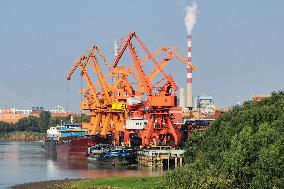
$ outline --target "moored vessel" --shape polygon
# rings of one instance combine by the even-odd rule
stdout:
[[[134,148],[130,148],[123,146],[107,145],[103,145],[99,144],[101,145],[96,145],[88,148],[88,160],[97,164],[112,164],[113,166],[118,165],[125,165],[136,164],[137,162],[137,154],[135,149]]]
[[[54,155],[54,154],[59,158],[86,158],[87,154],[87,151],[88,147],[93,146],[100,143],[105,143],[107,142],[105,138],[104,138],[99,135],[89,135],[86,133],[86,129],[81,128],[81,124],[66,124],[62,126],[51,127],[51,128],[47,130],[47,136],[44,141],[44,145],[46,150],[46,153],[50,155]]]

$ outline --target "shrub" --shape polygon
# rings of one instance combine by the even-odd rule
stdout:
[[[184,167],[177,169],[169,173],[165,178],[166,182],[170,183],[171,187],[178,186],[175,188],[283,188],[284,184],[284,92],[272,93],[271,97],[259,102],[246,102],[241,106],[237,106],[223,115],[215,121],[210,129],[202,133],[194,133],[189,139],[186,146],[186,162],[189,164]]]

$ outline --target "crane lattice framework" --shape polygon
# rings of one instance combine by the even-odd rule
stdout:
[[[176,97],[175,92],[178,88],[172,76],[167,74],[163,70],[167,63],[175,59],[195,70],[197,69],[182,56],[177,54],[174,50],[164,47],[153,53],[149,51],[135,33],[131,32],[128,36],[121,41],[119,50],[112,66],[106,61],[106,59],[96,45],[85,55],[81,56],[75,63],[68,75],[66,79],[70,80],[73,73],[79,66],[81,69],[81,76],[84,77],[87,84],[86,88],[80,91],[86,97],[81,103],[81,109],[85,110],[89,110],[90,122],[82,125],[88,128],[90,134],[99,133],[104,136],[110,133],[116,142],[128,142],[130,137],[134,135],[142,138],[142,143],[146,145],[154,141],[177,144],[181,136],[179,128],[172,123],[172,115],[169,113],[170,109],[176,106]],[[127,128],[126,120],[138,120],[136,119],[145,120],[146,125],[144,129],[139,129]],[[126,49],[130,49],[129,50],[133,64],[128,65],[123,62],[122,58],[126,53]],[[99,58],[107,68],[108,73],[103,75],[99,62]],[[147,73],[144,65],[150,61],[154,69]],[[97,77],[97,81],[93,82],[88,71],[88,66]],[[143,59],[140,57],[137,52],[139,46],[147,57]],[[166,56],[159,62],[155,58],[165,52]],[[161,79],[154,83],[154,81],[158,74]],[[137,99],[135,103],[128,103],[132,99]],[[112,77],[112,82],[108,79]],[[136,39],[136,45],[134,39]]]
[[[146,95],[140,108],[136,108],[136,111],[128,111],[128,119],[140,117],[135,113],[142,111],[143,118],[147,120],[147,124],[145,129],[138,131],[144,145],[154,141],[162,141],[166,143],[173,143],[177,144],[181,138],[179,128],[173,125],[172,120],[172,116],[170,113],[170,109],[176,106],[176,97],[175,92],[178,88],[172,76],[164,72],[163,69],[168,62],[174,58],[195,70],[197,69],[192,64],[187,62],[185,58],[179,55],[169,48],[164,47],[152,54],[149,51],[136,34],[132,31],[120,46],[120,49],[113,65],[114,69],[118,65],[127,48],[129,49],[136,73],[139,83],[136,91],[140,93],[145,93],[142,95]],[[133,44],[133,39],[135,39],[146,55],[146,58],[142,59],[139,58],[137,51]],[[143,66],[148,59],[154,66],[154,70],[147,75],[146,71]],[[154,58],[163,52],[166,52],[167,56],[163,58],[161,62],[159,62]],[[154,84],[154,79],[159,73],[162,79]]]

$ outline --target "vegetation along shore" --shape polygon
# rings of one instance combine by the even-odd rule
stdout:
[[[98,188],[102,189],[109,188],[107,189],[118,188],[122,188],[145,189],[155,188],[156,189],[161,188],[165,188],[163,178],[164,177],[115,177],[113,178],[105,178],[87,179],[63,180],[39,182],[35,183],[31,183],[20,185],[14,186],[13,189],[39,189],[37,188],[46,189],[81,189],[89,189]]]
[[[0,139],[2,140],[6,140],[23,141],[40,141],[44,138],[45,134],[45,133],[32,132],[24,131],[13,131],[15,132],[11,132],[3,134],[0,135]]]
[[[59,125],[62,123],[68,123],[70,120],[70,116],[64,117],[51,117],[50,112],[46,111],[42,111],[38,117],[36,116],[31,115],[25,118],[20,119],[15,123],[11,123],[0,121],[0,139],[8,140],[27,141],[38,141],[43,139],[46,134],[47,129],[53,126]],[[75,122],[79,122],[88,120],[88,119],[85,115],[81,116],[77,115],[76,116],[72,116]]]

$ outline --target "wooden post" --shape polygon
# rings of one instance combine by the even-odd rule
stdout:
[[[180,161],[180,167],[184,166],[183,165],[183,160],[181,156]]]

